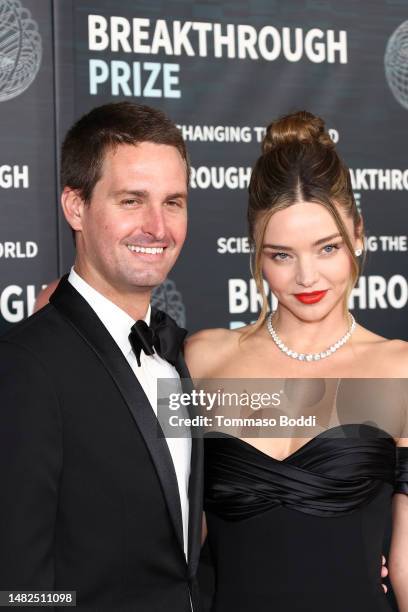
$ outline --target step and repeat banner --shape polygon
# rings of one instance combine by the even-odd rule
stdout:
[[[366,223],[368,262],[349,303],[358,321],[381,335],[408,339],[407,311],[408,293],[408,165],[406,149],[408,117],[408,7],[405,0],[324,1],[318,0],[216,2],[183,0],[0,0],[0,130],[2,143],[0,159],[0,333],[31,314],[36,294],[47,284],[69,270],[74,256],[72,239],[59,210],[58,166],[60,145],[67,127],[83,113],[108,101],[133,100],[161,108],[180,126],[189,150],[193,167],[191,184],[189,237],[179,262],[166,283],[155,291],[154,301],[192,331],[205,327],[234,327],[256,319],[260,300],[249,270],[249,249],[245,221],[248,183],[266,125],[281,114],[303,109],[322,116],[350,171],[356,197]]]
[[[0,0],[0,263],[0,333],[32,313],[36,295],[44,284],[59,274],[58,255],[58,241],[57,172],[55,154],[56,133],[55,126],[55,96],[53,44],[52,6],[50,2],[36,1],[22,3],[12,0]]]

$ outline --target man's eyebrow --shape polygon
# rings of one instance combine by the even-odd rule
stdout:
[[[116,197],[116,196],[129,195],[145,198],[148,196],[148,192],[144,190],[134,190],[123,189],[119,190],[112,191],[112,195]]]
[[[264,243],[263,248],[279,249],[287,251],[291,251],[295,250],[292,247],[283,245]],[[341,234],[340,233],[336,233],[320,239],[315,242],[314,242],[312,246],[317,246],[325,242],[341,236]]]
[[[182,198],[187,199],[187,192],[174,192],[176,193],[171,193],[166,196],[166,199],[173,199]]]
[[[144,190],[135,190],[121,189],[123,190],[118,190],[111,192],[114,197],[126,195],[127,196],[131,196],[143,198],[147,198],[149,195],[148,191]],[[165,198],[166,200],[173,199],[182,198],[187,199],[187,192],[177,192],[173,193],[166,194]]]

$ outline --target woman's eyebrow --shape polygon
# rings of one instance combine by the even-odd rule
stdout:
[[[273,244],[265,243],[262,248],[267,248],[280,249],[289,251],[293,251],[294,250],[291,246]],[[314,242],[312,246],[317,246],[325,242],[341,236],[341,234],[337,233],[336,233],[320,239],[315,242]]]

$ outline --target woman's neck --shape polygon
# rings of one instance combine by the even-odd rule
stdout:
[[[300,318],[279,304],[272,320],[272,324],[276,332],[285,345],[291,349],[301,353],[312,353],[324,350],[336,342],[346,334],[349,329],[351,324],[350,315],[346,316],[342,307],[334,310],[321,319],[310,321]]]

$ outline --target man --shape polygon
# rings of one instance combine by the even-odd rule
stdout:
[[[68,132],[61,151],[62,210],[76,237],[76,259],[70,274],[62,278],[48,305],[0,338],[0,478],[2,486],[0,513],[0,590],[76,590],[78,608],[155,612],[163,610],[188,612],[199,608],[195,579],[200,547],[202,458],[199,439],[166,439],[158,435],[156,379],[189,376],[179,349],[185,334],[170,318],[150,307],[151,290],[165,279],[180,253],[187,229],[187,191],[189,168],[185,145],[177,128],[159,111],[129,102],[100,106],[83,117]],[[163,329],[171,347],[159,342]]]

